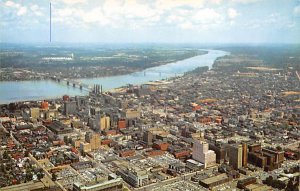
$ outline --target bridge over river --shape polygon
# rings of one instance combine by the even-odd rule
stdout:
[[[56,82],[61,83],[66,83],[66,85],[71,86],[75,87],[73,88],[78,88],[82,90],[91,91],[93,90],[93,87],[87,84],[71,79],[61,78],[55,76],[51,76],[53,77],[50,77],[50,79]]]

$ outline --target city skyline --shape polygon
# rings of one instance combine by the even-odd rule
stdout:
[[[1,18],[0,24],[1,28],[0,42],[16,42],[20,43],[39,42],[49,43],[49,5],[52,4],[52,42],[87,43],[91,42],[116,43],[142,43],[146,42],[169,43],[281,43],[300,43],[300,0],[279,1],[269,0],[217,0],[210,1],[204,0],[192,1],[161,1],[111,0],[100,1],[88,0],[80,0],[24,1],[18,1],[2,0],[1,5]]]

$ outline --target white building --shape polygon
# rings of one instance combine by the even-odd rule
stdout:
[[[203,163],[205,168],[209,166],[214,165],[216,162],[216,155],[214,151],[208,149],[209,145],[207,142],[196,139],[194,140],[193,149],[192,158],[195,160],[200,162]]]
[[[55,56],[47,57],[43,57],[42,60],[51,61],[70,61],[74,60],[74,55],[72,52],[71,57]]]

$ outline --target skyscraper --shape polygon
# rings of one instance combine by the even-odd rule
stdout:
[[[64,114],[66,115],[75,114],[77,111],[77,106],[76,101],[72,101],[68,102],[64,102]]]
[[[207,142],[196,139],[194,140],[193,149],[192,158],[195,160],[200,162],[203,163],[205,168],[212,165],[216,163],[216,155],[214,151],[207,149],[209,148],[209,144]]]
[[[229,151],[228,149],[229,153],[228,152],[229,159],[229,163],[234,169],[238,169],[242,167],[243,163],[243,148],[242,144],[231,144],[233,145],[229,145]]]
[[[85,141],[89,143],[90,143],[91,150],[96,150],[100,148],[101,142],[100,135],[97,133],[87,132],[85,136]]]
[[[242,158],[243,158],[242,162],[242,166],[247,166],[248,155],[247,157],[248,153],[247,144],[246,143],[242,143],[243,150],[243,154]]]
[[[30,117],[31,117],[35,119],[39,118],[40,114],[40,108],[30,108]]]
[[[153,139],[153,135],[151,131],[150,130],[146,130],[148,131],[144,132],[143,137],[143,141],[149,146],[153,145],[152,144]]]

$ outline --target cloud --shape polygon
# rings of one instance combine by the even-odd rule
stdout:
[[[36,4],[34,4],[30,6],[30,9],[34,15],[39,16],[45,15],[44,14],[41,7],[40,7]]]
[[[17,10],[17,15],[20,16],[21,16],[27,13],[27,8],[25,7],[20,7],[18,11]]]
[[[212,3],[218,5],[220,5],[221,4],[223,0],[211,0]]]
[[[184,7],[188,7],[196,9],[197,8],[201,8],[205,5],[206,1],[204,0],[156,0],[155,5],[156,8],[160,10],[174,10],[174,8]]]
[[[260,1],[263,1],[261,0],[231,0],[231,2],[236,3],[243,4],[247,4],[256,3]]]
[[[185,20],[184,18],[178,15],[174,14],[171,15],[170,15],[166,18],[166,22],[170,24],[182,22]]]
[[[66,7],[68,8],[59,9],[55,9],[54,13],[52,14],[58,17],[64,18],[67,17],[71,16],[76,14],[76,12],[78,13],[81,11],[76,9],[70,8]]]
[[[12,1],[6,1],[5,4],[5,6],[12,8],[15,12],[16,10],[16,15],[19,16],[25,15],[27,12],[27,7],[23,6],[21,6],[21,4],[16,3]]]
[[[86,12],[80,12],[80,14],[84,22],[91,23],[96,23],[101,25],[105,25],[109,24],[109,22],[105,16],[103,14],[102,9],[101,7],[97,7],[95,8],[90,11],[85,13]]]
[[[234,9],[233,8],[229,8],[227,12],[229,19],[231,19],[231,20],[238,16],[238,12]]]
[[[6,1],[5,4],[6,6],[11,7],[17,8],[20,7],[20,4],[12,2],[13,1]]]
[[[178,26],[183,29],[193,29],[195,27],[191,22],[187,21],[185,22],[178,25]]]
[[[86,0],[62,0],[63,3],[71,5],[74,4],[80,4],[85,3],[88,1]]]
[[[296,16],[300,16],[300,5],[299,5],[295,7],[293,11],[293,14]]]
[[[126,0],[123,6],[123,16],[127,17],[128,18],[148,18],[156,15],[157,13],[155,9],[151,8],[150,7],[149,5],[141,3],[135,0]]]
[[[220,23],[223,19],[223,17],[215,10],[210,8],[206,8],[204,9],[198,10],[194,15],[193,17],[192,17],[195,22],[201,24],[215,24]]]

